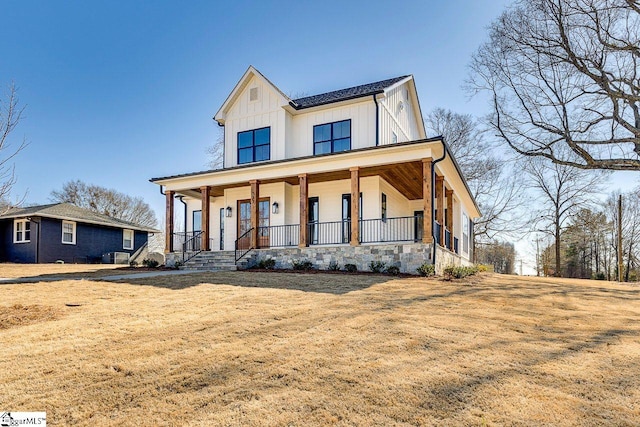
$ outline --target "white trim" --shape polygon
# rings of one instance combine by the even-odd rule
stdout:
[[[61,238],[61,242],[62,244],[75,245],[76,243],[76,222],[70,221],[64,221],[64,219],[61,223],[61,232],[62,230]],[[72,230],[71,234],[72,240],[70,241],[65,241],[65,224],[68,224],[72,226]]]
[[[30,241],[30,221],[27,219],[14,219],[13,234],[13,243],[29,243]],[[22,233],[22,239],[18,241],[18,224],[23,224],[22,230],[20,230],[20,233]],[[26,233],[26,224],[29,224],[29,239],[25,239]]]
[[[131,229],[123,229],[123,249],[128,250],[133,250],[135,246],[134,241],[135,235],[135,231]],[[126,239],[125,236],[127,232],[131,232],[131,236],[130,240],[131,242],[130,247],[125,246]]]

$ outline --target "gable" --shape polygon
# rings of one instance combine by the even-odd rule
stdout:
[[[278,88],[256,69],[252,66],[249,67],[229,95],[214,117],[219,124],[224,125],[231,112],[238,114],[248,114],[255,113],[260,110],[274,109],[288,105],[290,99]]]

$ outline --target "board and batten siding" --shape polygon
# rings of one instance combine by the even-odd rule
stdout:
[[[250,80],[241,92],[227,114],[225,125],[225,150],[224,167],[230,167],[237,166],[237,136],[238,132],[270,127],[270,160],[280,160],[285,158],[285,136],[286,128],[285,117],[288,113],[281,107],[282,96],[269,85],[254,76]],[[250,102],[249,93],[252,88],[258,88],[258,99]]]
[[[370,96],[361,102],[335,107],[326,108],[308,113],[299,113],[292,116],[290,128],[292,132],[287,135],[287,159],[314,155],[313,130],[314,126],[351,119],[351,149],[356,149],[375,146],[376,128],[376,115],[375,104]]]
[[[408,82],[403,84],[387,91],[386,96],[379,101],[380,107],[380,145],[389,144],[393,142],[392,137],[392,133],[396,134],[398,143],[421,139],[418,123],[416,121],[416,111]]]

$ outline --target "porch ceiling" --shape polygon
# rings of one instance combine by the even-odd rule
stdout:
[[[380,176],[395,188],[409,200],[415,200],[422,199],[422,165],[421,161],[414,161],[395,164],[382,165],[373,167],[364,167],[360,169],[360,177]],[[309,184],[350,179],[350,170],[341,170],[311,174],[307,174]],[[213,197],[220,197],[224,195],[224,190],[232,188],[244,187],[249,186],[249,182],[240,182],[221,186],[210,186],[211,190],[209,194]],[[298,185],[299,181],[298,176],[286,176],[275,179],[261,180],[259,184],[266,184],[282,182],[286,182],[292,185]],[[196,198],[200,197],[200,188],[191,189],[180,191],[180,193]]]

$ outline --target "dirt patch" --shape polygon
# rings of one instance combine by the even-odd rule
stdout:
[[[63,314],[63,310],[50,306],[13,304],[12,306],[0,308],[0,329],[6,329],[59,319]]]

